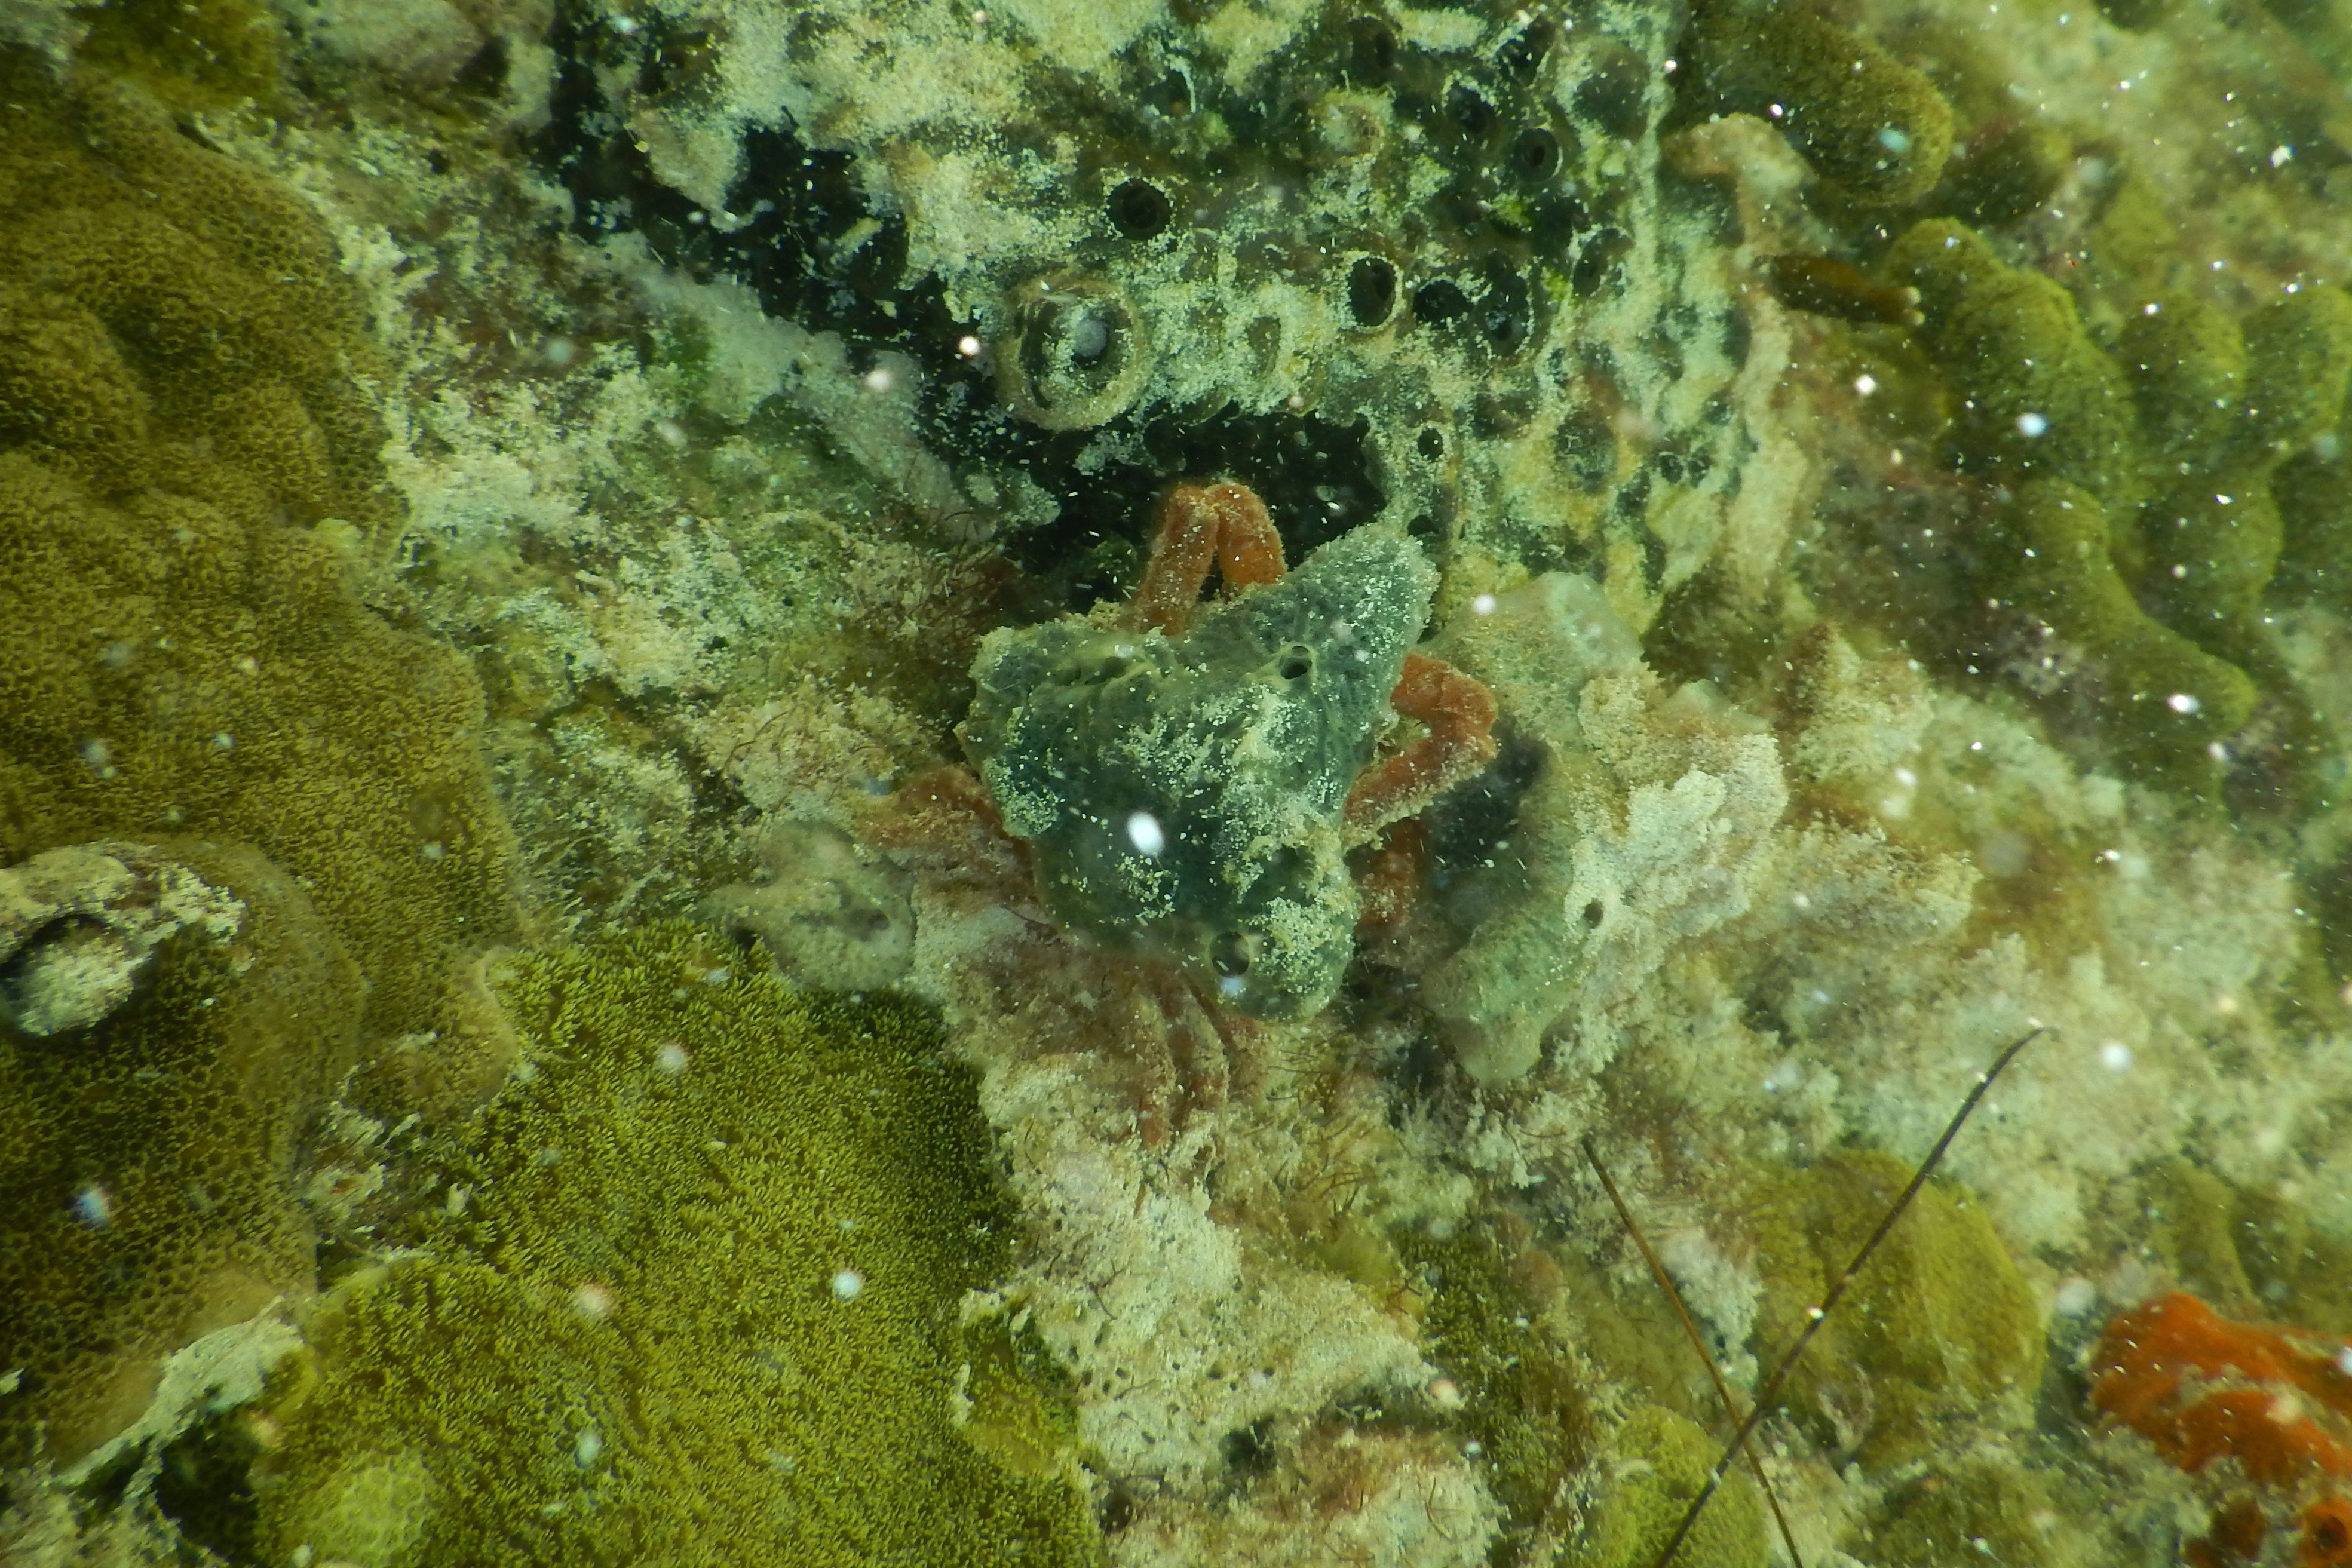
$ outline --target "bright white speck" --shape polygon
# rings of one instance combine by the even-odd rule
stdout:
[[[2049,428],[2049,423],[2046,417],[2039,413],[2029,412],[2017,416],[2016,426],[2021,434],[2030,438],[2038,438],[2046,434]]]
[[[2352,1376],[2352,1345],[2347,1345],[2345,1349],[2339,1352],[2336,1358],[2336,1364],[2346,1375]]]
[[[877,365],[866,372],[863,379],[863,385],[867,392],[877,394],[886,393],[895,386],[895,377],[887,367]]]
[[[74,1197],[74,1207],[78,1218],[93,1229],[103,1229],[110,1223],[112,1209],[110,1196],[100,1186],[94,1184],[82,1187]]]
[[[1463,1443],[1461,1452],[1465,1458],[1475,1459],[1484,1454],[1483,1444],[1475,1439]]]
[[[602,1450],[602,1437],[593,1427],[583,1429],[575,1438],[574,1458],[579,1468],[584,1470],[594,1467]]]
[[[690,1057],[688,1051],[680,1041],[669,1040],[662,1043],[657,1049],[656,1055],[656,1065],[658,1071],[667,1075],[675,1076],[683,1073],[689,1064]]]
[[[2269,162],[2273,168],[2279,168],[2292,161],[2294,155],[2292,146],[2283,144],[2273,149],[2269,156]]]
[[[612,17],[610,25],[614,31],[625,37],[635,34],[638,27],[638,23],[632,17],[625,16]]]
[[[1791,905],[1799,911],[1808,911],[1811,906],[1811,900],[1807,894],[1800,892],[1791,895]]]
[[[1880,384],[1874,377],[1866,373],[1856,378],[1853,384],[1857,393],[1866,397],[1874,393]]]
[[[853,1301],[862,1294],[866,1282],[863,1274],[852,1269],[845,1269],[836,1272],[829,1281],[832,1293],[837,1301],[845,1302]]]
[[[2177,714],[2192,715],[2200,711],[2202,704],[2194,695],[2185,693],[2173,693],[2166,700],[2168,707]]]
[[[2099,1048],[2099,1054],[2102,1064],[2109,1070],[2119,1073],[2128,1070],[2133,1064],[2133,1053],[2127,1046],[2117,1040],[2108,1040]]]
[[[665,418],[655,421],[654,428],[659,438],[674,448],[683,448],[688,443],[688,435],[683,424],[674,419]]]
[[[1898,156],[1906,154],[1911,150],[1911,137],[1898,127],[1890,124],[1882,128],[1877,134],[1877,140],[1885,150]]]
[[[2143,315],[2151,317],[2160,314],[2161,307],[2159,303],[2154,302],[2149,302],[2143,307]]]
[[[1164,831],[1154,816],[1148,812],[1138,810],[1127,819],[1125,828],[1129,842],[1138,852],[1147,857],[1158,857],[1166,848]]]
[[[583,1281],[572,1292],[571,1303],[574,1311],[585,1319],[600,1322],[609,1316],[614,1307],[614,1296],[608,1287],[594,1281]]]
[[[1427,1392],[1433,1403],[1441,1408],[1449,1410],[1460,1408],[1465,1401],[1458,1385],[1451,1377],[1440,1376],[1431,1380],[1427,1386]]]
[[[983,346],[981,340],[975,335],[967,334],[959,339],[956,347],[959,353],[969,360],[976,358],[982,353]]]
[[[971,25],[977,27],[985,27],[989,23],[991,15],[984,9],[975,9],[971,14]]]
[[[1768,109],[1768,112],[1770,117],[1777,120],[1784,117],[1786,111],[1783,105],[1777,103],[1771,103]]]
[[[2056,1290],[2053,1305],[2057,1313],[2069,1317],[2082,1317],[2095,1306],[2097,1295],[2096,1288],[2087,1280],[2074,1275],[2064,1280]]]
[[[2231,759],[2231,755],[2227,747],[2221,741],[2210,742],[2206,749],[2209,756],[2214,762],[2226,765]]]
[[[1897,767],[1893,771],[1893,776],[1900,785],[1906,789],[1916,789],[1919,781],[1918,777],[1915,771],[1906,767]]]
[[[1474,597],[1471,605],[1473,612],[1481,616],[1486,616],[1494,613],[1497,603],[1496,596],[1490,593],[1481,593]]]
[[[1230,1000],[1241,997],[1245,989],[1244,981],[1239,976],[1221,976],[1218,981],[1218,989],[1221,997]]]

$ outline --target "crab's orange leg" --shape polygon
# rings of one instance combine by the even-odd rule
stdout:
[[[1172,488],[1161,505],[1159,528],[1140,582],[1129,604],[1133,620],[1171,635],[1180,635],[1189,624],[1212,568],[1219,571],[1227,591],[1277,581],[1286,571],[1281,541],[1263,501],[1247,486],[1229,481],[1207,486],[1180,485]]]
[[[1391,821],[1419,811],[1444,791],[1480,772],[1495,758],[1498,747],[1493,731],[1496,710],[1493,695],[1484,684],[1441,661],[1418,653],[1407,653],[1391,702],[1399,713],[1423,725],[1426,734],[1360,775],[1347,799],[1345,815],[1349,839],[1360,842]]]

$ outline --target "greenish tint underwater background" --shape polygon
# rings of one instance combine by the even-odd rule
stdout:
[[[1732,1428],[1706,1362],[1745,1407],[2003,1046],[2037,1030],[1811,1342],[1678,1557],[1694,1567],[2325,1563],[2351,1458],[2352,1149],[2352,6],[2344,0],[0,0],[0,1560],[32,1564],[1652,1564]],[[1220,480],[1263,501],[1292,575],[1147,627],[1125,607],[1195,598],[1160,538],[1172,487]],[[2178,1291],[2221,1315],[2211,1341],[2107,1325]],[[2187,1442],[2233,1390],[2266,1412]]]

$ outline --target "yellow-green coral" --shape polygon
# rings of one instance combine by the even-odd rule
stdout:
[[[1940,181],[1954,141],[1951,107],[1925,75],[1808,5],[1747,5],[1716,0],[1696,16],[1691,42],[1706,92],[1724,108],[1771,118],[1814,168],[1860,205],[1904,207],[1924,197]]]
[[[155,1387],[158,1358],[201,1335],[241,1320],[278,1295],[299,1296],[311,1289],[313,1238],[293,1192],[299,1138],[357,1052],[360,984],[342,946],[293,880],[250,849],[185,842],[59,852],[19,872],[0,871],[0,926],[21,918],[33,940],[7,954],[5,989],[16,994],[47,946],[85,940],[97,925],[87,894],[120,911],[185,910],[154,948],[126,967],[128,995],[93,1019],[21,1029],[0,1018],[0,1367],[18,1375],[16,1392],[0,1396],[0,1465],[22,1464],[37,1452],[68,1465],[135,1418]],[[49,885],[30,904],[20,895],[45,876]]]
[[[1005,1268],[1013,1236],[968,1075],[943,1061],[936,1026],[904,1006],[818,1001],[766,974],[731,972],[740,955],[714,935],[678,925],[513,962],[499,980],[530,1041],[528,1067],[441,1155],[442,1197],[424,1226],[426,1254],[399,1258],[340,1290],[313,1328],[314,1366],[281,1401],[285,1435],[263,1491],[265,1549],[371,1564],[474,1562],[1086,1563],[1097,1553],[1091,1520],[1033,1385],[1017,1400],[1003,1385],[1025,1380],[1016,1339],[971,1355],[957,1316],[963,1294]],[[957,1428],[960,1404],[987,1427],[985,1450]]]
[[[2061,480],[2040,480],[2023,486],[2002,517],[1990,558],[1991,576],[2005,600],[2051,626],[2058,643],[2045,652],[2054,677],[2092,698],[2119,751],[2158,764],[2234,732],[2252,713],[2257,692],[2249,675],[2147,614],[2115,566],[2109,515],[2090,492]]]
[[[2126,334],[2124,357],[2134,371],[2144,422],[2159,439],[2167,481],[2140,516],[2132,559],[2142,583],[2168,622],[2189,634],[2231,649],[2245,643],[2283,549],[2284,525],[2270,480],[2283,460],[2304,453],[2341,418],[2352,370],[2352,299],[2336,288],[2315,288],[2266,307],[2238,323],[2211,306],[2175,296],[2152,303]]]
[[[2126,382],[2119,367],[2089,339],[2064,288],[2050,277],[2008,266],[1979,235],[1959,223],[1937,218],[1915,225],[1899,239],[1885,263],[1890,276],[1920,290],[1924,335],[1960,399],[1954,442],[1966,465],[2026,477],[2053,476],[2081,486],[2114,507],[2135,506],[2145,491],[2144,459]]]
[[[448,648],[362,601],[374,555],[364,545],[396,522],[376,457],[383,434],[354,378],[368,352],[328,237],[289,194],[198,144],[113,88],[62,95],[24,59],[0,56],[0,82],[16,107],[0,162],[0,864],[77,841],[188,833],[255,844],[300,883],[366,971],[365,1030],[378,1044],[447,1024],[444,988],[457,958],[511,930],[508,836],[473,737],[483,706],[473,675]],[[446,1033],[420,1068],[436,1077],[450,1069]]]
[[[1719,1453],[1719,1446],[1694,1422],[1654,1405],[1641,1406],[1612,1434],[1601,1455],[1601,1492],[1586,1511],[1577,1539],[1562,1561],[1572,1568],[1643,1568],[1655,1563],[1704,1484]],[[1691,1568],[1761,1568],[1770,1557],[1764,1508],[1759,1494],[1745,1474],[1729,1473],[1676,1556]]]
[[[1817,1335],[1789,1381],[1790,1393],[1841,1433],[1865,1465],[1898,1464],[1937,1447],[1953,1423],[1981,1417],[1985,1406],[2039,1382],[2044,1354],[2039,1304],[1982,1210],[1963,1190],[1935,1181],[1924,1187]],[[1759,1319],[1758,1343],[1775,1351],[1794,1342],[1818,1303],[1910,1178],[1904,1164],[1880,1153],[1840,1155],[1762,1188],[1751,1228],[1766,1291]]]
[[[1979,234],[1950,220],[1929,220],[1908,229],[1886,258],[1891,274],[1920,289],[1926,338],[1958,402],[1951,440],[1958,464],[2015,491],[1984,562],[1995,595],[2041,619],[2060,639],[2032,660],[2051,686],[2096,711],[2116,752],[2144,768],[2179,776],[2249,721],[2261,694],[2252,674],[2275,665],[2261,631],[2261,604],[2285,547],[2285,528],[2271,482],[2283,462],[2306,463],[2341,417],[2352,369],[2352,298],[2331,287],[2308,288],[2239,320],[2191,296],[2149,299],[2122,330],[2117,361],[2091,338],[2065,288],[2046,277],[2008,265]],[[2300,511],[2306,493],[2291,486],[2290,502]]]

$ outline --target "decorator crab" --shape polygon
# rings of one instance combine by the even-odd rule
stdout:
[[[903,788],[885,839],[902,848],[945,848],[948,818],[1000,826],[962,857],[967,880],[978,864],[1025,861],[1052,923],[1150,995],[1169,1028],[1171,1061],[1147,1075],[1220,1097],[1233,1019],[1303,1020],[1329,1003],[1347,964],[1363,903],[1346,856],[1487,765],[1495,755],[1493,695],[1478,682],[1412,649],[1426,621],[1437,575],[1413,540],[1367,527],[1324,544],[1292,571],[1263,501],[1244,484],[1179,485],[1165,497],[1144,578],[1129,603],[986,637],[972,672],[978,693],[961,735],[978,776],[931,773]],[[1202,601],[1213,571],[1223,591]]]

